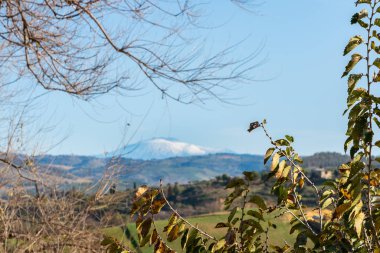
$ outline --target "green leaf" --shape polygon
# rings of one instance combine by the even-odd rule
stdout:
[[[294,137],[287,135],[285,135],[285,137],[290,143],[294,142]]]
[[[380,54],[380,46],[376,46],[375,42],[373,41],[372,40],[371,46],[372,50],[373,50],[378,54]]]
[[[362,87],[358,88],[357,88],[352,91],[348,98],[348,104],[352,104],[357,101],[360,99],[358,98],[363,98],[367,96],[367,90],[364,88],[360,88]]]
[[[380,34],[376,32],[378,31],[374,30],[372,32],[372,37],[377,39],[380,40]]]
[[[236,187],[237,186],[245,185],[245,181],[241,178],[235,178],[233,179],[227,184],[225,188],[227,189]]]
[[[248,202],[251,203],[255,204],[260,208],[264,210],[268,209],[267,208],[267,207],[264,200],[259,196],[257,195],[253,195],[249,200]]]
[[[373,63],[372,65],[373,65],[380,69],[380,58],[376,58]]]
[[[260,220],[264,221],[264,219],[262,213],[254,210],[248,210],[247,213],[247,215],[254,217]]]
[[[373,79],[373,82],[380,82],[380,70],[375,76]]]
[[[226,243],[225,239],[222,239],[216,243],[213,248],[213,250],[214,252],[219,250],[223,248],[226,244]]]
[[[369,27],[368,23],[365,22],[361,20],[358,20],[357,23],[362,27],[366,29]]]
[[[349,41],[347,45],[344,50],[344,55],[347,55],[349,53],[359,45],[363,43],[363,41],[362,37],[357,35],[357,36],[352,37]]]
[[[277,203],[280,204],[280,203],[288,198],[288,190],[282,185],[280,185],[280,186],[274,189],[273,191],[274,193],[277,197]],[[294,174],[296,174],[295,172]]]
[[[294,154],[294,161],[299,163],[303,163],[303,161],[301,157],[300,158],[298,154]]]
[[[231,222],[231,224],[235,225],[240,219],[236,217],[237,218],[234,218]]]
[[[144,237],[140,237],[139,240],[140,238],[139,242],[139,246],[141,247],[144,247],[149,241],[150,240],[150,236],[146,236]]]
[[[189,229],[186,229],[183,234],[181,240],[181,247],[183,250],[186,245],[186,241],[187,243]]]
[[[375,24],[376,26],[380,27],[380,19],[378,18],[376,18],[374,22],[374,26]]]
[[[186,244],[188,245],[192,245],[196,239],[198,234],[198,231],[197,230],[193,228],[193,230],[192,228],[189,234],[188,232]]]
[[[101,242],[101,243],[102,246],[106,246],[111,244],[115,242],[114,241],[113,238],[104,236],[104,238]]]
[[[301,223],[296,223],[296,224],[292,226],[289,233],[292,234],[296,231],[298,230],[299,231],[305,231],[307,228]]]
[[[350,94],[354,88],[355,88],[357,84],[363,76],[363,74],[351,74],[348,79],[348,93]]]
[[[248,219],[243,221],[243,225],[247,225],[252,227],[253,228],[257,229],[258,231],[262,232],[264,231],[260,223],[261,222],[256,221],[252,219]]]
[[[275,141],[276,146],[289,146],[290,144],[291,143],[287,140],[285,139],[280,139]]]
[[[379,129],[380,127],[380,122],[378,118],[374,117],[373,118],[373,119],[376,124]]]
[[[367,129],[364,134],[364,138],[363,139],[364,143],[368,143],[366,144],[372,143],[373,138],[374,134],[373,131],[372,131],[369,129]]]
[[[349,74],[351,71],[362,58],[363,60],[363,57],[359,54],[353,54],[351,57],[351,59],[347,66],[346,65],[345,71],[342,76],[343,77]]]
[[[230,212],[229,216],[228,217],[228,222],[231,222],[235,215],[237,211],[237,207],[234,207]]]
[[[333,203],[333,198],[330,197],[328,198],[324,201],[322,205],[322,209],[324,209],[328,207],[329,205]]]
[[[146,219],[139,225],[138,230],[143,238],[145,238],[148,234],[150,230],[152,223],[152,218],[150,217]]]
[[[350,171],[349,178],[352,178],[353,177],[359,172],[365,168],[365,163],[362,162],[362,161],[358,161],[356,162],[352,162],[350,167]]]

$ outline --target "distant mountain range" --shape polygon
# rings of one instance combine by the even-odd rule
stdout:
[[[201,180],[207,180],[223,174],[238,176],[244,171],[248,170],[261,171],[266,169],[263,163],[263,155],[237,154],[203,147],[171,139],[157,138],[126,146],[114,153],[120,156],[89,156],[67,155],[48,155],[35,157],[35,161],[39,166],[39,176],[46,183],[64,185],[68,187],[76,185],[92,183],[102,178],[104,174],[113,175],[118,184],[118,188],[132,187],[133,183],[142,184],[157,185],[161,179],[166,183],[184,183]],[[327,167],[334,168],[349,160],[348,156],[337,153],[323,152],[311,156],[303,157],[305,168]],[[15,177],[12,173],[8,177]],[[19,159],[20,164],[23,159]]]
[[[179,157],[198,156],[219,153],[233,153],[235,152],[224,150],[219,150],[211,148],[199,146],[197,145],[184,142],[171,138],[155,138],[146,140],[126,146],[111,153],[106,156],[112,156],[117,155],[125,158],[136,159],[148,160],[157,159],[164,159],[174,157]]]
[[[265,169],[262,161],[263,157],[259,155],[218,154],[208,154],[210,155],[179,157],[175,157],[163,159],[143,160],[132,159],[120,157],[116,159],[84,156],[66,155],[36,157],[37,162],[43,169],[46,174],[49,171],[56,176],[61,176],[63,182],[72,184],[79,183],[86,183],[100,179],[107,170],[115,174],[115,178],[124,185],[132,186],[134,182],[141,184],[157,185],[162,178],[166,183],[186,183],[191,181],[206,180],[222,174],[227,174],[233,176],[239,175],[246,170],[253,170],[260,171]]]

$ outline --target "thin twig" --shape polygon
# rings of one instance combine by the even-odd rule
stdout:
[[[160,180],[160,191],[163,198],[168,206],[171,210],[172,211],[176,214],[178,218],[182,220],[188,225],[192,228],[196,230],[203,235],[212,240],[217,241],[216,237],[213,236],[200,229],[192,224],[180,215],[171,205],[167,199],[163,190],[162,180]]]

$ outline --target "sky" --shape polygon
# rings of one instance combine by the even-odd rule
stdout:
[[[261,130],[248,134],[247,129],[250,122],[266,119],[268,130],[274,138],[280,138],[286,134],[294,136],[296,149],[302,156],[324,151],[332,151],[343,152],[343,144],[345,139],[346,119],[342,114],[345,108],[346,90],[346,81],[340,78],[342,72],[347,61],[342,55],[343,49],[348,40],[358,30],[350,25],[350,18],[357,10],[354,5],[354,1],[340,0],[289,0],[285,1],[267,0],[252,12],[246,11],[234,6],[228,1],[211,1],[204,19],[208,25],[217,27],[203,32],[206,48],[221,48],[241,41],[234,57],[243,57],[261,47],[263,47],[256,61],[261,64],[251,72],[255,81],[243,84],[237,89],[228,94],[231,98],[238,98],[238,106],[211,100],[204,105],[185,105],[163,99],[158,91],[151,87],[130,96],[105,95],[90,102],[81,101],[64,94],[54,93],[43,98],[44,117],[56,127],[48,134],[51,147],[47,152],[54,154],[70,154],[93,155],[111,151],[123,145],[155,137],[169,137],[203,146],[221,149],[228,149],[243,153],[263,154],[270,145]]]

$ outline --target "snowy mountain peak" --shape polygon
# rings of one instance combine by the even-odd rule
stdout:
[[[116,151],[116,153],[122,156],[127,158],[148,160],[155,159],[163,159],[172,157],[189,156],[193,156],[204,155],[221,152],[223,151],[210,148],[199,146],[192,144],[184,142],[171,138],[154,138],[148,140],[142,141],[134,144],[128,145],[121,149]]]

